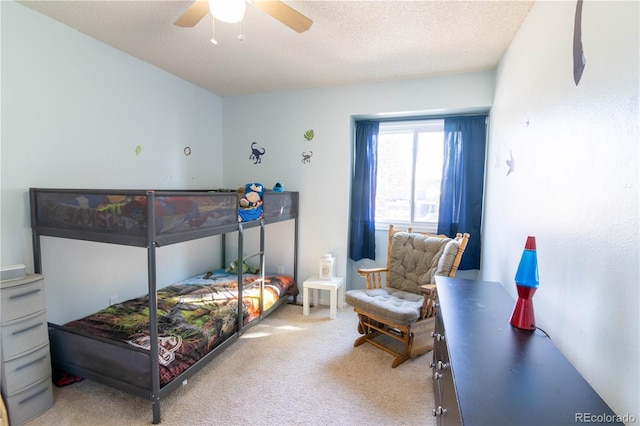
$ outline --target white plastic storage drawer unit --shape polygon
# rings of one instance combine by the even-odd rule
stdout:
[[[23,424],[45,411],[53,405],[53,395],[51,377],[51,368],[45,300],[45,282],[42,275],[27,275],[22,278],[0,281],[0,314],[1,334],[0,347],[1,389],[7,408],[10,424],[16,426]]]

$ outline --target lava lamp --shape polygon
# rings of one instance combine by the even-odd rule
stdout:
[[[534,330],[536,327],[532,299],[539,283],[535,236],[528,236],[522,256],[515,276],[515,280],[517,288],[518,297],[509,323],[514,327],[526,330]]]

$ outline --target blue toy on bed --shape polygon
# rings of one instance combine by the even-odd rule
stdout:
[[[243,222],[261,219],[263,212],[262,203],[263,205],[263,195],[265,191],[264,186],[259,183],[249,183],[244,186],[242,195],[239,202],[239,220]]]

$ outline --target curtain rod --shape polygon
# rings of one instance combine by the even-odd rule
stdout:
[[[428,115],[403,116],[393,117],[384,117],[376,118],[372,117],[362,118],[354,118],[354,122],[371,122],[375,121],[380,122],[392,122],[413,121],[432,120],[448,118],[455,117],[471,117],[476,116],[480,117],[489,115],[489,110],[484,111],[479,111],[464,113],[438,114]]]

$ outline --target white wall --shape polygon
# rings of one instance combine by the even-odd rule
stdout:
[[[583,38],[586,66],[578,87],[573,82],[572,44],[575,1],[564,2],[537,2],[502,60],[497,72],[495,100],[491,115],[483,239],[482,277],[487,280],[500,281],[515,298],[514,277],[527,235],[536,236],[540,286],[534,298],[537,325],[546,330],[559,348],[618,414],[630,413],[640,419],[638,362],[639,356],[639,183],[638,168],[639,2],[585,1],[583,8]],[[508,176],[505,162],[512,151],[516,170]]]
[[[347,277],[347,288],[365,283],[352,282],[353,262],[347,262],[350,188],[353,143],[352,128],[354,117],[400,113],[406,114],[435,113],[483,108],[488,109],[493,101],[494,81],[493,71],[424,79],[324,89],[306,90],[225,98],[223,103],[224,117],[224,181],[228,187],[237,187],[247,182],[258,181],[270,188],[278,181],[283,181],[286,190],[300,191],[299,267],[298,271],[300,280],[317,273],[321,254],[331,252],[337,257],[337,274]],[[249,158],[251,145],[253,141],[266,150],[261,163],[255,165]],[[313,128],[315,136],[311,142],[304,139],[304,132]],[[314,152],[309,163],[302,163],[302,152]],[[386,254],[380,260],[384,264]]]
[[[1,265],[24,264],[33,273],[33,263],[27,192],[29,187],[164,189],[216,188],[222,185],[222,99],[216,96],[11,1],[1,1],[2,34],[1,257]],[[110,296],[131,297],[146,293],[146,251],[142,249],[59,239],[43,238],[43,269],[47,284],[47,302],[49,321],[63,321],[106,306]],[[207,240],[191,243],[195,246],[187,254],[180,244],[159,250],[159,284],[185,278],[187,273],[198,273],[218,258],[206,253],[218,245]],[[188,158],[183,152],[185,146],[191,146],[192,153]],[[142,147],[139,156],[135,152],[138,145]],[[114,276],[119,285],[113,288]]]

